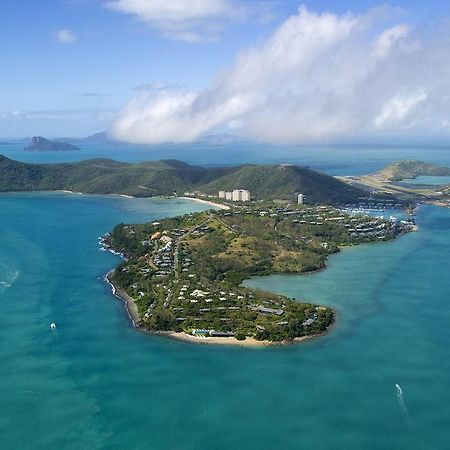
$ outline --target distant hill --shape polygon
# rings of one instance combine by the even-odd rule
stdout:
[[[419,176],[450,176],[450,168],[441,166],[434,164],[421,161],[411,160],[403,160],[394,163],[386,167],[374,175],[389,181],[400,181],[406,179],[415,178]]]
[[[295,165],[269,165],[265,166],[253,165],[246,165],[238,167],[221,177],[201,186],[201,190],[207,193],[215,193],[221,190],[231,190],[240,186],[250,190],[252,195],[258,198],[282,198],[292,197],[294,193],[300,192],[304,194],[308,202],[319,203],[329,203],[334,204],[354,201],[356,197],[365,195],[360,190],[345,184],[333,177],[307,168]]]
[[[117,145],[124,144],[123,142],[115,140],[108,132],[105,131],[99,132],[83,138],[73,138],[63,137],[55,139],[55,141],[76,144],[100,144]],[[212,145],[216,146],[236,144],[248,144],[253,141],[228,133],[219,133],[217,134],[207,135],[196,141],[196,144],[205,145]],[[139,147],[147,147],[150,145],[140,144],[127,144]]]
[[[40,136],[35,136],[31,139],[31,143],[23,149],[27,151],[40,152],[50,151],[54,152],[69,151],[77,151],[82,149],[72,144],[64,142],[56,141],[51,141]]]
[[[100,132],[93,134],[86,137],[77,138],[72,137],[62,137],[54,139],[57,142],[61,142],[75,144],[118,144],[118,142],[111,139],[107,132]]]
[[[86,137],[80,140],[80,142],[85,143],[103,144],[106,143],[116,143],[109,135],[107,132],[99,132],[92,135]]]
[[[348,185],[332,177],[304,167],[289,165],[272,165],[266,166],[250,165],[222,168],[205,168],[174,160],[151,161],[133,164],[106,159],[95,159],[72,163],[50,164],[31,164],[15,161],[0,155],[0,191],[69,190],[86,193],[111,194],[123,194],[144,197],[176,194],[181,195],[185,192],[195,190],[211,194],[217,194],[219,190],[229,190],[237,188],[249,189],[255,199],[293,199],[297,192],[305,193],[307,203],[317,203],[340,204],[354,201],[367,196],[367,192]]]

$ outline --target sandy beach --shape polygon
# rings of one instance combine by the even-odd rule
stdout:
[[[158,333],[174,339],[195,344],[218,345],[248,346],[255,347],[260,347],[269,346],[280,345],[280,343],[276,343],[269,341],[259,341],[253,338],[248,337],[244,340],[238,340],[233,337],[199,337],[195,336],[182,332],[161,332],[163,333]]]
[[[217,203],[210,201],[197,198],[193,197],[181,196],[176,198],[190,200],[216,207],[220,209],[229,210],[230,208],[229,206],[219,203]]]
[[[151,197],[135,197],[130,195],[122,194],[95,194],[79,192],[68,190],[60,189],[62,190],[53,190],[48,192],[64,193],[68,194],[85,195],[102,195],[114,197],[118,197],[130,199],[141,198],[164,198],[159,196]],[[181,196],[177,197],[169,197],[172,199],[180,199],[189,200],[215,207],[219,209],[228,210],[231,208],[227,205],[207,200],[201,199],[195,197]],[[39,190],[34,192],[40,192]]]
[[[195,344],[218,345],[228,345],[246,347],[260,347],[279,346],[290,345],[313,339],[322,335],[306,336],[297,338],[293,341],[274,342],[265,340],[261,341],[249,336],[244,340],[239,340],[233,337],[201,337],[195,336],[182,332],[160,332],[159,334],[178,340]]]
[[[119,194],[107,194],[108,196],[112,196],[125,198],[132,199],[137,198],[132,196],[131,195]]]

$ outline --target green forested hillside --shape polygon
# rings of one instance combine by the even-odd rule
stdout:
[[[304,167],[292,165],[277,165],[261,166],[249,165],[239,167],[232,172],[210,182],[202,186],[202,190],[208,193],[214,193],[220,190],[231,190],[238,186],[242,186],[251,191],[252,195],[258,198],[270,198],[281,199],[292,196],[296,191],[304,194],[309,202],[318,203],[336,203],[352,201],[366,193],[345,184],[335,178]]]
[[[219,190],[230,190],[238,188],[249,189],[255,199],[292,199],[296,192],[305,193],[308,203],[326,203],[333,204],[354,201],[368,194],[361,190],[347,185],[333,177],[303,167],[291,165],[272,165],[268,166],[248,165],[235,167],[206,169],[202,167],[190,165],[180,161],[172,160],[152,161],[133,164],[104,159],[95,159],[74,163],[48,164],[30,164],[15,161],[0,155],[0,191],[71,190],[86,193],[111,194],[122,194],[145,197],[160,195],[181,195],[185,192],[195,190],[216,195]]]

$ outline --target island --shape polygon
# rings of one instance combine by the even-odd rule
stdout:
[[[413,223],[392,218],[388,220],[361,215],[351,215],[333,207],[321,205],[296,205],[268,201],[264,202],[240,202],[230,205],[230,209],[210,210],[143,224],[120,224],[100,241],[104,247],[122,255],[125,260],[106,277],[113,286],[115,294],[125,300],[134,324],[142,330],[200,343],[220,343],[246,345],[269,345],[295,342],[321,335],[334,323],[335,313],[330,307],[314,304],[307,300],[298,301],[278,294],[243,287],[242,281],[252,276],[274,274],[303,274],[324,268],[328,256],[339,251],[341,247],[371,242],[387,241],[413,229]]]
[[[34,136],[31,140],[30,144],[23,148],[27,151],[38,152],[53,152],[76,151],[80,151],[80,148],[72,144],[64,142],[56,141],[52,141],[40,136]]]

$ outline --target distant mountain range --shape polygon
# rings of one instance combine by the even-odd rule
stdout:
[[[115,145],[124,144],[124,143],[113,139],[108,132],[99,132],[84,138],[57,138],[55,141],[76,144],[102,144]],[[221,133],[219,134],[214,134],[205,136],[196,142],[196,144],[219,145],[224,145],[234,143],[250,143],[251,141],[229,133]],[[145,144],[141,144],[141,146],[145,146]]]
[[[68,137],[60,137],[52,139],[47,139],[40,136],[34,137],[41,140],[45,139],[47,141],[56,143],[71,144],[76,146],[91,145],[89,144],[100,145],[130,145],[138,147],[148,147],[152,145],[144,144],[128,144],[124,142],[116,140],[107,132],[103,131],[82,138]],[[197,145],[211,145],[216,146],[234,144],[252,144],[254,142],[245,138],[228,133],[219,133],[217,134],[206,135],[194,143]],[[32,145],[32,141],[34,138],[27,137],[27,138],[11,140],[4,144],[18,143],[22,143],[28,146]],[[167,143],[168,146],[173,144]]]
[[[152,161],[133,164],[106,159],[95,159],[72,163],[46,164],[32,164],[15,161],[0,155],[0,191],[29,191],[68,190],[86,193],[109,194],[123,194],[144,197],[175,194],[180,195],[187,191],[198,191],[208,194],[217,194],[219,190],[230,190],[238,188],[249,189],[255,199],[288,199],[293,200],[296,193],[300,192],[305,195],[307,203],[339,204],[356,201],[368,195],[366,191],[350,186],[331,176],[298,165],[246,165],[222,168],[205,168],[191,165],[175,160]]]
[[[27,151],[40,152],[50,151],[54,152],[77,151],[81,150],[80,148],[72,144],[58,141],[52,141],[44,138],[40,136],[36,136],[31,139],[30,144],[23,148]]]
[[[76,144],[84,144],[82,143],[91,144],[115,144],[120,142],[112,140],[107,132],[99,132],[83,138],[70,138],[64,137],[60,138],[56,138],[55,141],[60,142]]]

